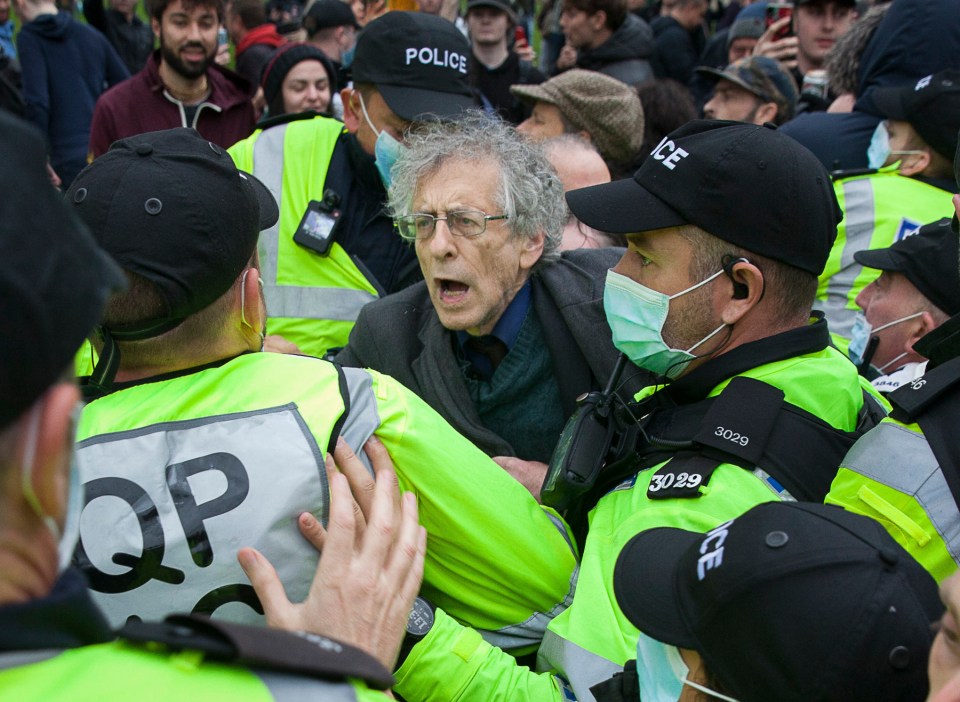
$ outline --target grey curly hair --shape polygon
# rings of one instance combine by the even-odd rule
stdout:
[[[509,218],[508,222],[513,236],[533,238],[542,233],[544,237],[544,249],[537,266],[558,259],[566,213],[562,184],[540,146],[527,140],[508,124],[479,112],[473,112],[457,122],[426,122],[406,134],[404,141],[405,147],[391,171],[392,184],[388,194],[388,214],[393,217],[409,214],[421,179],[435,172],[447,161],[496,163],[500,169],[501,181],[496,203]]]

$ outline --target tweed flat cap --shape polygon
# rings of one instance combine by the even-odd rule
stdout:
[[[517,85],[510,88],[511,92],[522,100],[529,102],[541,101],[556,106],[567,120],[579,130],[585,130],[605,160],[617,163],[629,163],[637,156],[643,142],[644,128],[644,113],[636,89],[618,80],[597,72],[579,69],[572,69],[554,77],[539,85]]]

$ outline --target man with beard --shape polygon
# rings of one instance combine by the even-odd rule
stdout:
[[[252,133],[255,121],[254,109],[251,102],[252,88],[242,77],[214,63],[218,30],[223,18],[223,0],[148,0],[147,4],[153,32],[159,37],[160,47],[149,59],[145,68],[125,82],[106,92],[97,103],[93,118],[89,147],[91,159],[103,154],[115,140],[142,133],[176,127],[192,127],[207,139],[226,148]]]

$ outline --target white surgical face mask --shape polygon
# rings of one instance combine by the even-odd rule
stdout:
[[[390,134],[384,130],[378,130],[372,122],[366,110],[362,94],[358,91],[357,93],[364,118],[370,128],[377,136],[374,153],[376,169],[385,188],[389,189],[392,182],[391,169],[398,159],[404,147]]]
[[[727,325],[723,324],[688,349],[673,349],[663,340],[662,333],[668,314],[670,301],[699,288],[723,274],[721,270],[702,281],[672,296],[648,288],[628,277],[610,270],[607,274],[604,296],[604,310],[612,331],[614,346],[627,356],[635,365],[671,379],[679,376],[695,356],[692,352],[722,330]]]
[[[62,531],[54,518],[45,513],[37,495],[33,488],[32,479],[39,436],[40,422],[43,408],[41,404],[32,411],[27,428],[26,448],[21,469],[22,489],[25,499],[50,532],[58,546],[58,573],[62,573],[68,568],[79,539],[81,513],[85,503],[85,490],[80,481],[74,445],[74,432],[70,431],[71,445],[71,464],[69,468],[67,507],[64,519],[64,527]],[[82,405],[78,404],[75,410],[71,426],[75,427]]]
[[[679,650],[676,646],[662,643],[640,632],[637,645],[637,662],[638,684],[641,702],[677,702],[685,685],[706,693],[714,698],[728,702],[738,702],[732,698],[689,680],[689,669],[683,660]]]

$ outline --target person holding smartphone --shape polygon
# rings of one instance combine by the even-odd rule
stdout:
[[[799,87],[802,83],[804,75],[809,71],[822,68],[827,54],[839,37],[846,33],[857,17],[855,0],[797,0],[791,14],[784,14],[770,24],[754,49],[754,55],[767,56],[782,62],[792,73]],[[777,4],[771,3],[767,10],[774,9]]]

